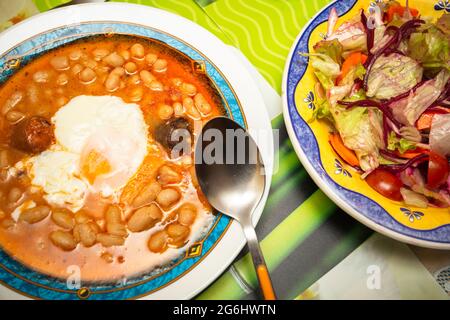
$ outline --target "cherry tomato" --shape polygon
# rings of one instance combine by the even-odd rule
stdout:
[[[430,151],[429,155],[429,159],[427,179],[427,186],[433,189],[437,188],[441,185],[446,182],[449,174],[449,165],[447,159],[432,151]]]
[[[397,201],[402,201],[402,196],[400,192],[400,189],[403,185],[402,181],[395,175],[388,171],[384,169],[378,168],[369,174],[366,178],[367,183],[375,190],[382,195],[390,199]]]

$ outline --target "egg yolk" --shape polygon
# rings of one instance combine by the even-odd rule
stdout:
[[[110,164],[106,158],[100,153],[95,150],[91,150],[86,156],[82,164],[81,170],[82,174],[89,182],[92,185],[95,181],[97,177],[111,172],[112,168]]]

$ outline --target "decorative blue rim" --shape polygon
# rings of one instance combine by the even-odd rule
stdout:
[[[338,0],[323,9],[311,22],[304,31],[297,42],[293,51],[291,60],[288,67],[286,91],[288,112],[292,126],[294,132],[302,150],[316,174],[330,189],[332,192],[362,215],[381,226],[407,237],[433,242],[446,244],[450,244],[450,224],[427,230],[419,230],[413,229],[401,224],[396,220],[383,208],[373,200],[360,193],[348,189],[340,185],[333,180],[324,169],[322,163],[317,140],[310,126],[299,114],[295,101],[295,91],[298,85],[305,73],[308,65],[308,58],[299,54],[309,52],[308,44],[311,34],[319,25],[328,20],[329,13],[333,7],[337,10],[339,16],[344,15],[355,6],[358,0]]]
[[[129,299],[149,294],[162,288],[183,276],[199,263],[215,246],[225,233],[231,223],[231,219],[219,213],[212,222],[211,229],[197,242],[201,242],[201,254],[189,258],[185,256],[180,257],[161,270],[156,270],[144,276],[124,282],[98,285],[81,284],[81,288],[69,289],[65,281],[36,272],[14,260],[7,253],[0,249],[0,282],[15,291],[35,298],[50,299],[79,299],[83,298],[96,299]],[[161,31],[135,24],[114,22],[92,22],[55,29],[29,39],[15,47],[0,58],[0,84],[8,79],[14,72],[17,60],[25,63],[37,55],[61,45],[91,35],[108,33],[134,35],[158,40],[181,52],[193,60],[204,62],[207,74],[219,91],[226,106],[227,114],[242,126],[246,127],[245,119],[240,107],[239,102],[228,82],[219,71],[206,57],[183,41]]]

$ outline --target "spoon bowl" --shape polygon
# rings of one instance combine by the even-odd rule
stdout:
[[[233,120],[223,117],[213,119],[203,126],[201,138],[197,141],[195,153],[196,172],[200,187],[211,205],[217,210],[239,221],[248,219],[262,197],[265,187],[265,168],[260,154],[255,142],[248,132]]]
[[[225,117],[217,117],[205,124],[195,146],[195,168],[199,185],[209,202],[215,209],[233,218],[240,223],[247,239],[248,248],[251,253],[262,293],[265,299],[276,299],[276,297],[252,221],[252,214],[263,196],[266,187],[265,178],[265,168],[257,144],[247,131],[234,121]]]

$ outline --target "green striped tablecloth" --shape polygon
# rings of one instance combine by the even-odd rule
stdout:
[[[280,129],[279,168],[274,176],[268,201],[257,229],[278,296],[283,299],[295,299],[307,288],[338,263],[364,241],[372,232],[353,220],[343,213],[318,189],[299,162],[288,138],[281,113],[272,120],[272,127]],[[117,0],[152,6],[178,14],[194,21],[210,31],[227,44],[240,50],[276,92],[280,95],[282,76],[286,57],[295,38],[305,24],[318,10],[329,2],[328,0]],[[250,257],[245,248],[231,267],[208,288],[199,295],[197,299],[251,299],[259,297],[253,289],[257,284]],[[40,12],[67,1],[61,0],[33,0]]]

